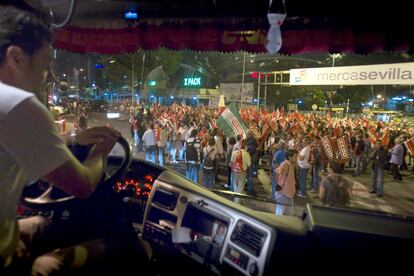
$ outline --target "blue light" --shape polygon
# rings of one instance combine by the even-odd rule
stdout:
[[[154,98],[154,95],[149,96],[152,98]]]
[[[105,93],[103,94],[106,96],[109,94]]]
[[[95,68],[98,69],[103,69],[104,67],[104,65],[100,64],[95,64]]]
[[[407,100],[410,102],[414,102],[414,99],[411,98]]]
[[[403,98],[397,97],[393,97],[392,100],[401,101],[402,99]],[[407,97],[403,97],[404,99]]]
[[[127,19],[138,19],[138,13],[135,11],[129,11],[124,13],[124,18]]]
[[[402,99],[406,99],[406,96],[403,96]]]
[[[193,100],[197,100],[197,97],[193,97]]]
[[[174,99],[174,96],[170,96],[170,99]]]
[[[298,100],[298,104],[302,104],[304,102],[302,100]]]
[[[257,99],[256,98],[252,101],[257,102]]]
[[[372,106],[373,104],[373,102],[371,101],[367,103],[369,104],[367,105]]]
[[[135,97],[138,97],[138,94],[135,94]]]

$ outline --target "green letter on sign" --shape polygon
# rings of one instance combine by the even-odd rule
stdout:
[[[194,77],[192,78],[184,78],[184,86],[201,86],[201,77]]]

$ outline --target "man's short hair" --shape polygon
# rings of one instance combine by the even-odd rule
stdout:
[[[229,144],[231,145],[235,145],[236,144],[236,140],[233,136],[229,138]]]
[[[298,153],[298,151],[293,149],[288,149],[286,153],[287,158],[293,157],[294,155]]]
[[[341,165],[334,161],[330,161],[329,163],[329,167],[331,168],[334,173],[340,173],[342,172],[342,168]]]
[[[36,50],[40,49],[45,41],[50,43],[52,40],[52,33],[49,27],[40,19],[31,13],[26,11],[21,10],[12,6],[0,6],[0,65],[4,63],[6,52],[9,46],[15,45],[21,48],[26,53],[31,56],[35,53]]]

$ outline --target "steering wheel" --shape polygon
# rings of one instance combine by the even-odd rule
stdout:
[[[59,207],[73,202],[79,200],[72,195],[69,195],[63,192],[58,188],[48,183],[46,183],[48,186],[45,191],[40,196],[32,198],[33,197],[22,197],[21,204],[30,208],[35,209],[51,209],[55,207]],[[120,164],[115,172],[111,175],[105,174],[101,181],[98,185],[98,188],[102,186],[106,186],[113,185],[114,181],[123,175],[128,169],[132,161],[131,152],[129,144],[124,137],[120,137],[117,142],[121,145],[124,150],[124,156]]]

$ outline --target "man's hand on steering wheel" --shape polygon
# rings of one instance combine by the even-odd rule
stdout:
[[[86,145],[109,143],[111,142],[113,147],[114,143],[116,143],[121,135],[119,132],[111,128],[104,126],[100,126],[82,130],[76,134],[76,143],[83,146]],[[109,149],[108,154],[110,151]]]

